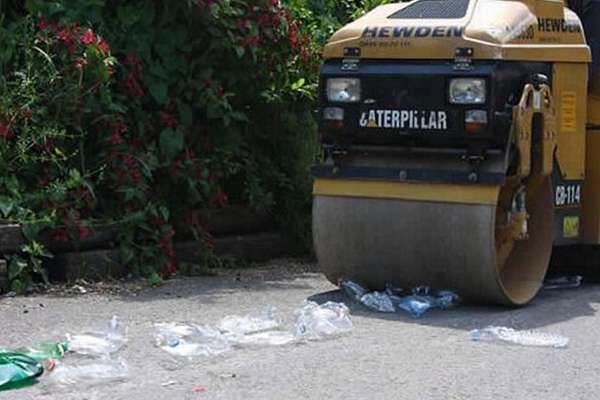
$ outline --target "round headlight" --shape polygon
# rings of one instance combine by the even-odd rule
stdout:
[[[451,104],[481,104],[486,102],[486,83],[484,79],[476,78],[455,78],[450,81],[449,90],[449,99]]]
[[[327,80],[327,97],[329,102],[342,102],[347,103],[360,101],[361,89],[360,80],[356,78],[331,78]]]

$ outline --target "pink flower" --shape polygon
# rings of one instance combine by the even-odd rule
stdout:
[[[95,43],[97,39],[96,36],[91,29],[87,29],[84,34],[80,37],[81,42],[87,45],[92,44],[90,43]]]
[[[106,54],[110,51],[110,49],[109,45],[106,41],[102,39],[99,43],[98,45],[98,49],[101,53]]]
[[[78,227],[79,238],[82,239],[88,238],[90,234],[90,230],[86,227],[82,225]]]
[[[87,66],[87,61],[83,58],[82,57],[78,57],[74,62],[75,67],[79,69],[82,69],[86,64]]]
[[[14,138],[14,135],[9,126],[8,126],[1,124],[0,125],[0,137],[1,137],[7,140]]]
[[[38,21],[38,29],[42,30],[46,30],[48,27],[48,25],[46,20],[44,17],[40,17]]]

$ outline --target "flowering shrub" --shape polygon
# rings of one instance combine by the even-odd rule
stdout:
[[[20,222],[30,243],[10,261],[10,276],[14,290],[22,290],[37,274],[46,280],[41,258],[50,256],[37,239],[41,231],[51,231],[55,241],[83,240],[95,224],[119,222],[121,258],[134,272],[157,279],[177,273],[177,262],[172,240],[193,234],[210,254],[211,238],[205,231],[200,211],[237,202],[272,211],[295,235],[307,236],[310,184],[307,167],[316,155],[311,109],[316,77],[317,51],[291,13],[277,0],[193,0],[176,2],[89,0],[79,2],[28,0],[26,9],[16,7],[0,26],[0,65],[4,78],[0,86],[0,213],[5,220]]]

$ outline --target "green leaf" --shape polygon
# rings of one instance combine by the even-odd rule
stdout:
[[[4,197],[0,198],[0,211],[2,214],[4,218],[8,218],[15,206],[15,203],[8,198]]]
[[[181,120],[182,123],[186,126],[191,126],[193,122],[193,112],[191,107],[186,103],[182,101],[178,101],[178,108]]]
[[[160,137],[160,143],[159,143],[161,152],[165,155],[168,160],[170,161],[176,157],[184,148],[184,136],[180,131],[171,129],[166,129],[161,132]]]
[[[18,279],[14,279],[16,280],[11,281],[11,286],[10,284],[11,291],[16,292],[14,293],[20,294],[24,292],[25,291],[25,287],[24,283],[20,280]]]
[[[159,105],[165,105],[168,100],[168,88],[165,82],[155,79],[150,82],[148,87],[151,95]]]
[[[27,240],[32,241],[36,241],[34,240],[38,238],[39,233],[43,227],[42,224],[36,223],[25,223],[21,225],[21,230],[23,235]]]
[[[169,214],[170,216],[169,210],[168,208],[164,206],[160,206],[158,209],[159,212],[161,217],[166,221],[169,219]]]
[[[26,261],[19,257],[13,257],[11,261],[10,262],[8,270],[8,276],[11,281],[20,276],[27,267],[28,265]]]
[[[153,272],[148,279],[149,284],[152,286],[159,286],[163,281],[161,277],[155,272]]]
[[[304,78],[300,78],[299,80],[293,83],[291,87],[293,91],[294,90],[297,90],[304,86],[305,83],[305,79]]]

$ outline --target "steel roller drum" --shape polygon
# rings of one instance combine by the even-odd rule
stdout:
[[[443,202],[408,199],[355,197],[346,195],[324,195],[315,190],[313,209],[313,235],[316,254],[322,271],[332,283],[337,284],[340,279],[352,279],[372,289],[381,289],[388,283],[406,289],[424,285],[437,289],[452,289],[467,301],[513,305],[523,305],[530,301],[540,288],[548,266],[553,241],[553,205],[549,180],[545,180],[534,196],[527,197],[529,240],[516,241],[505,256],[498,256],[496,237],[496,204],[478,204],[470,199],[467,204],[456,200]]]

